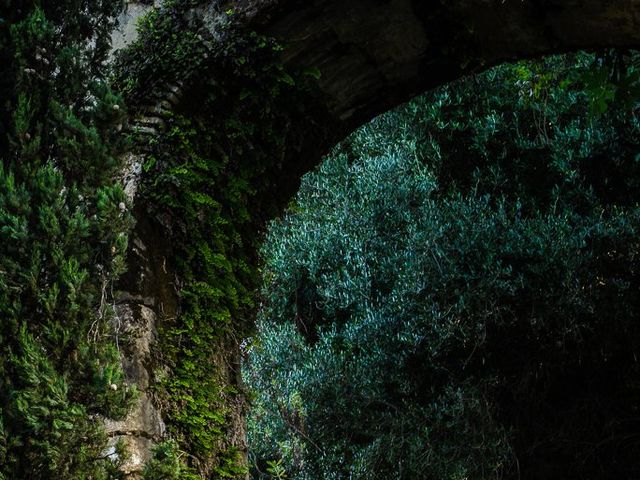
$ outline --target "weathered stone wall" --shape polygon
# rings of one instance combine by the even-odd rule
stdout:
[[[160,4],[162,0],[155,0],[155,2],[128,2],[126,8],[122,13],[118,19],[119,25],[118,29],[112,33],[112,47],[114,51],[125,47],[133,42],[137,39],[137,31],[136,27],[139,19],[141,17],[152,8]]]
[[[628,47],[640,45],[640,2],[633,0],[353,0],[347,2],[340,0],[235,0],[225,2],[222,8],[234,10],[244,23],[260,32],[273,36],[288,46],[283,53],[285,63],[292,69],[317,69],[321,75],[319,85],[331,117],[343,123],[347,131],[413,96],[464,75],[480,71],[502,62],[570,50],[606,47]]]
[[[117,302],[116,331],[120,332],[126,340],[121,347],[124,369],[128,383],[136,386],[140,393],[137,403],[123,421],[106,420],[105,425],[112,447],[119,440],[123,440],[131,456],[125,467],[125,471],[134,477],[141,473],[145,464],[151,457],[151,448],[165,437],[166,429],[152,389],[159,367],[156,361],[157,320],[177,314],[177,296],[172,286],[172,278],[167,266],[167,255],[170,251],[170,247],[162,236],[157,235],[150,223],[140,217],[132,235],[131,246],[128,257],[129,270],[120,281]]]
[[[119,292],[116,305],[115,330],[126,340],[120,347],[127,384],[137,387],[139,396],[135,405],[123,420],[105,419],[105,428],[109,437],[108,454],[115,454],[115,443],[122,442],[130,456],[122,468],[129,478],[139,478],[147,462],[151,459],[153,446],[166,438],[166,429],[159,406],[152,389],[157,371],[157,323],[160,319],[176,314],[177,304],[177,295],[171,287],[172,281],[166,267],[166,259],[170,249],[136,206],[136,201],[145,155],[144,149],[138,145],[124,155],[121,177],[126,195],[136,214],[137,223],[130,240],[128,259],[128,270],[118,286]],[[147,138],[160,135],[164,124],[163,119],[178,101],[179,88],[171,85],[161,100],[148,108],[149,112],[130,120],[129,131],[143,134]],[[112,45],[114,53],[137,40],[137,21],[151,9],[160,5],[161,0],[150,3],[130,2],[119,18],[119,28],[112,35]]]

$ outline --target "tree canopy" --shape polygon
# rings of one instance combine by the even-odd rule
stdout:
[[[272,224],[263,248],[264,282],[258,332],[249,350],[245,376],[256,397],[249,423],[253,478],[338,479],[630,478],[638,468],[640,439],[637,435],[639,373],[637,360],[638,330],[638,143],[633,58],[609,52],[601,55],[569,55],[499,67],[433,91],[365,126],[339,145],[316,172],[308,175],[286,216]],[[617,62],[626,62],[625,74],[617,77]]]

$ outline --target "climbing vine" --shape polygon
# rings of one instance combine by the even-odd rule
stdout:
[[[119,83],[141,111],[166,84],[182,83],[184,92],[180,105],[165,117],[164,133],[147,141],[142,200],[148,213],[171,239],[179,307],[177,318],[165,318],[161,325],[156,392],[173,440],[157,447],[155,457],[147,467],[146,478],[157,478],[163,471],[166,478],[243,478],[246,472],[241,445],[228,440],[242,420],[244,401],[237,356],[241,339],[251,330],[254,307],[253,293],[258,277],[256,255],[259,227],[282,206],[282,198],[270,198],[265,194],[275,182],[289,175],[282,171],[286,142],[296,133],[291,126],[306,79],[314,78],[310,73],[297,82],[277,60],[282,47],[256,33],[233,30],[233,12],[220,13],[228,22],[214,33],[202,18],[191,14],[192,1],[172,1],[142,19],[140,39],[119,58]]]

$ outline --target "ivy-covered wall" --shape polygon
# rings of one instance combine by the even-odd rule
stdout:
[[[251,327],[253,307],[252,290],[256,280],[255,247],[263,221],[273,215],[294,189],[305,161],[284,173],[282,167],[301,142],[296,118],[301,118],[300,85],[276,61],[281,48],[265,37],[232,29],[233,12],[218,12],[228,26],[214,32],[193,1],[169,1],[142,20],[139,41],[119,55],[112,70],[107,62],[110,36],[123,3],[86,0],[80,4],[65,2],[40,6],[12,0],[0,3],[0,95],[0,348],[0,478],[116,478],[141,472],[147,478],[235,478],[244,477],[244,394],[239,378],[240,341]],[[138,470],[146,447],[161,440],[144,473]],[[161,422],[151,435],[138,415]],[[143,447],[127,451],[133,437]],[[150,105],[163,109],[149,116]],[[165,421],[154,418],[161,411]],[[124,170],[127,193],[122,185]]]
[[[143,474],[145,478],[245,478],[246,473],[244,417],[247,404],[239,370],[242,340],[252,329],[255,306],[254,288],[259,277],[256,252],[262,226],[279,211],[296,188],[301,172],[307,169],[314,156],[285,171],[292,157],[301,154],[304,108],[309,108],[314,74],[288,74],[278,60],[282,48],[272,40],[250,32],[235,29],[233,11],[219,12],[223,21],[214,29],[205,16],[195,13],[197,1],[170,1],[140,20],[139,40],[121,53],[116,61],[118,86],[124,93],[130,108],[141,120],[132,126],[133,141],[142,158],[142,173],[136,205],[136,216],[142,220],[136,232],[148,248],[164,250],[153,255],[168,275],[163,281],[172,283],[167,292],[156,285],[151,294],[165,299],[155,305],[175,302],[175,308],[158,308],[158,337],[151,368],[153,397],[167,424],[167,439],[155,447],[155,455]],[[324,140],[324,129],[316,128],[319,143]]]

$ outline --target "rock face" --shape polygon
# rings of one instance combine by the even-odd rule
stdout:
[[[118,19],[119,25],[118,29],[112,33],[112,50],[118,50],[135,41],[137,37],[137,32],[136,28],[138,20],[154,6],[153,2],[128,2],[125,9]],[[156,0],[155,5],[159,5],[162,1]]]

